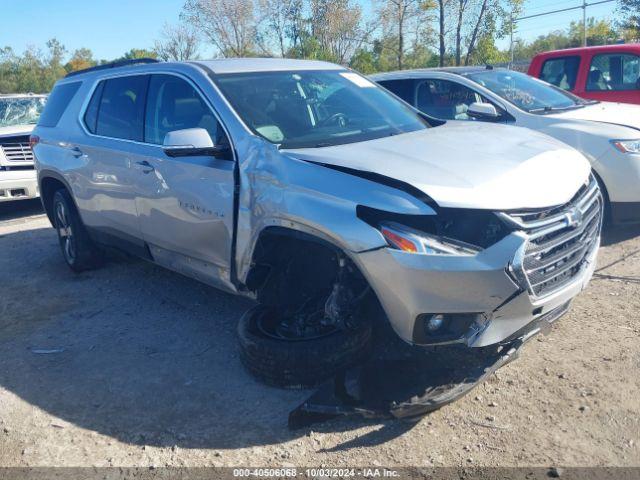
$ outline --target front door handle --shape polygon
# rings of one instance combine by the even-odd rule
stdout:
[[[143,173],[147,174],[155,170],[155,169],[147,160],[143,161],[135,162],[135,168],[140,169]]]

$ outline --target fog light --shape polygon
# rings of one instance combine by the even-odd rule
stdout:
[[[427,331],[431,333],[435,332],[440,329],[443,325],[445,320],[444,315],[440,314],[435,314],[437,315],[432,315],[428,321],[427,320],[426,327]]]

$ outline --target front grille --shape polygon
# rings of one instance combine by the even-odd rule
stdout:
[[[588,182],[578,192],[571,201],[564,205],[544,210],[502,213],[498,214],[513,226],[528,233],[528,240],[522,264],[522,270],[530,291],[536,297],[546,296],[569,284],[582,270],[591,254],[598,247],[603,214],[603,200],[596,180],[592,175]]]
[[[33,162],[34,159],[33,154],[28,142],[24,143],[4,143],[0,145],[5,157],[8,162]]]

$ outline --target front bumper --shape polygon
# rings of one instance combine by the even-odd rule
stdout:
[[[0,171],[0,202],[35,198],[39,196],[36,171],[34,170],[11,170],[9,171]]]
[[[586,286],[594,272],[597,248],[593,249],[580,272],[562,289],[542,298],[535,298],[509,271],[509,267],[525,248],[527,241],[526,234],[514,232],[497,243],[474,256],[446,256],[413,254],[386,248],[359,254],[357,260],[359,266],[377,295],[395,332],[405,341],[417,345],[435,344],[424,340],[419,333],[424,330],[420,319],[423,314],[458,314],[473,315],[475,319],[463,336],[455,341],[473,347],[481,347],[505,341],[546,315],[566,304]]]

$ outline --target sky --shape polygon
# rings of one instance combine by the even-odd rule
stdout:
[[[84,47],[91,48],[96,59],[112,59],[120,56],[132,48],[151,48],[158,37],[164,23],[176,23],[185,0],[0,0],[0,15],[2,19],[0,31],[0,47],[10,46],[19,54],[31,44],[44,49],[46,41],[55,36],[70,51]],[[518,37],[529,40],[553,30],[566,28],[572,20],[582,20],[581,9],[522,21],[518,26]],[[583,0],[526,0],[523,16],[574,6],[581,5]],[[588,7],[586,15],[598,18],[612,18],[616,3],[610,3]],[[370,0],[359,0],[365,7],[365,11],[371,11]],[[508,48],[508,38],[497,42],[500,48]],[[212,49],[202,48],[201,55],[205,57],[212,53]]]

